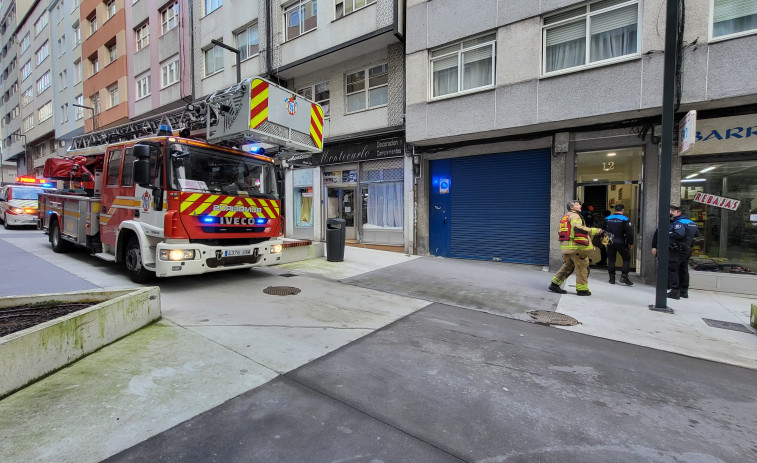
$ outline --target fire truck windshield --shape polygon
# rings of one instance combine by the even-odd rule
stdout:
[[[277,185],[274,165],[268,162],[231,153],[226,151],[177,143],[168,146],[170,168],[169,183],[173,189],[185,191],[206,192],[237,196],[262,197],[272,199],[278,198]]]

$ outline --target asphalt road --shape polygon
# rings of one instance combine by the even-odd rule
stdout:
[[[159,281],[166,302],[164,316],[277,372],[272,379],[111,456],[104,461],[223,462],[322,461],[326,462],[463,461],[502,462],[743,462],[757,459],[757,403],[755,393],[757,371],[725,365],[529,323],[504,315],[555,303],[544,290],[535,298],[508,296],[491,288],[508,284],[511,272],[519,275],[518,286],[543,284],[543,273],[517,267],[497,276],[488,263],[418,259],[338,281],[306,275],[282,279],[277,268],[245,273]],[[10,245],[11,237],[0,230],[0,253],[14,256],[14,274],[4,273],[2,280],[23,276],[28,262],[56,275],[37,274],[33,287],[53,288],[58,280],[94,286],[130,284],[117,267],[101,266],[88,255],[58,256],[47,253],[43,245],[26,239],[24,249],[39,249],[39,256]],[[309,333],[324,331],[332,339],[344,331],[333,327],[341,322],[362,328],[352,341],[292,370],[284,360],[293,344],[277,346],[277,337],[264,337],[265,343],[254,344],[256,332],[237,332],[260,317],[273,317],[268,328],[280,325],[293,314],[291,305],[304,306],[310,319]],[[255,292],[236,294],[232,288],[283,280],[303,288],[303,299],[283,299],[263,314],[230,308],[245,305]],[[369,324],[365,315],[348,307],[395,305],[394,322]],[[346,298],[336,320],[324,311],[341,295]],[[442,276],[458,274],[438,290]],[[33,231],[11,231],[15,237]],[[35,461],[71,461],[39,458]],[[266,357],[253,357],[264,349]]]

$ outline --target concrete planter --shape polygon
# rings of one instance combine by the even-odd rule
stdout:
[[[160,291],[158,287],[147,287],[121,290],[95,290],[25,296],[0,297],[0,308],[44,303],[61,302],[96,303],[92,306],[0,338],[0,398],[5,396],[43,377],[160,318]]]

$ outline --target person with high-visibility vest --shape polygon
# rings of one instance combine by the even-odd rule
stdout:
[[[572,273],[576,270],[576,288],[578,296],[590,296],[591,293],[588,288],[589,260],[587,252],[593,249],[591,237],[598,234],[603,233],[603,229],[587,227],[581,214],[581,204],[577,199],[567,203],[568,213],[561,219],[558,234],[563,256],[563,265],[552,278],[548,290],[561,294],[568,293],[561,286]]]

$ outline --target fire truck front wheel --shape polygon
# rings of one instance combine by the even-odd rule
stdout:
[[[62,238],[60,228],[57,220],[54,219],[50,226],[49,239],[52,246],[53,251],[57,253],[64,253],[70,249],[70,243]]]
[[[149,271],[144,267],[140,248],[138,238],[134,237],[131,237],[127,244],[125,252],[125,263],[128,275],[133,282],[138,283],[143,283],[149,281],[154,277],[154,273]]]

